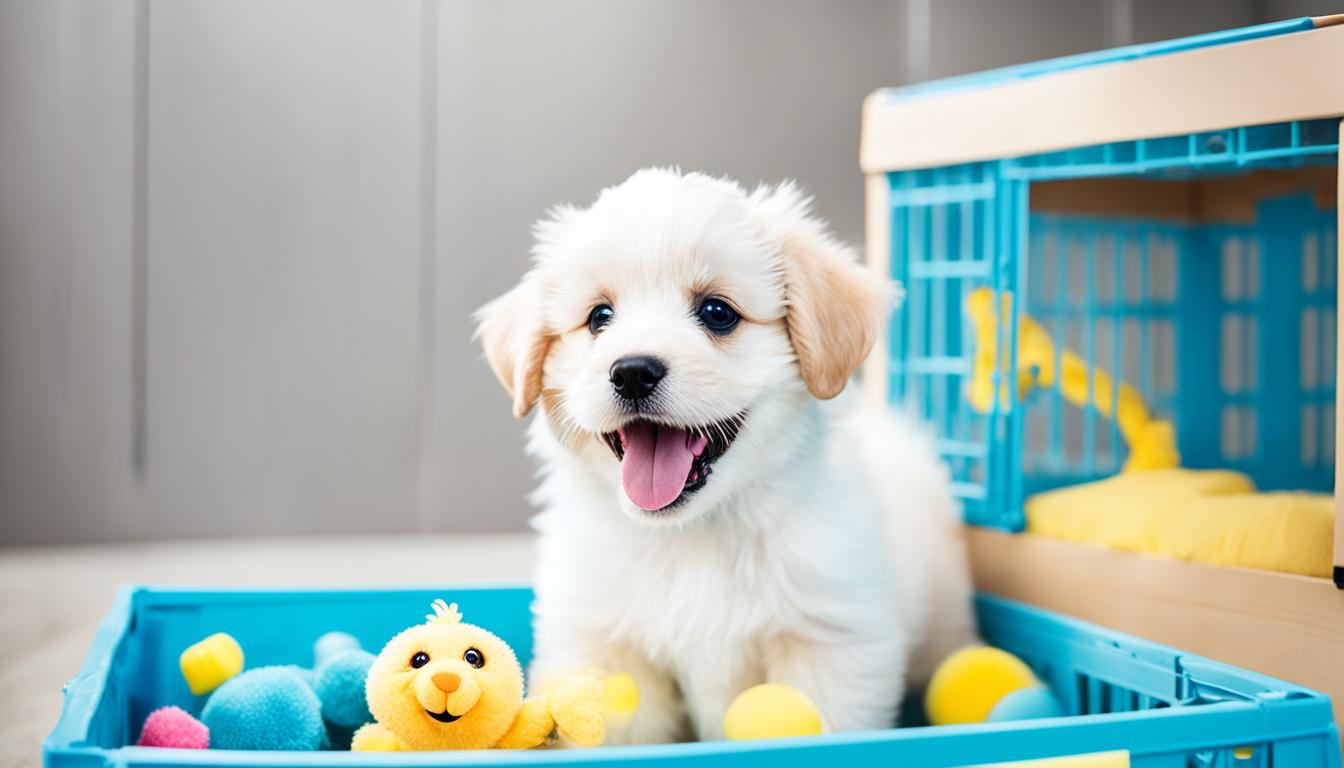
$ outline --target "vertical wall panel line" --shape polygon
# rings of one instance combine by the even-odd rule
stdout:
[[[437,281],[438,103],[438,68],[439,0],[421,0],[420,81],[419,232],[418,300],[417,419],[417,521],[419,530],[432,530],[437,518],[438,478],[434,440],[436,408],[435,354],[437,335]]]
[[[929,79],[931,67],[930,37],[932,33],[931,0],[907,0],[905,9],[906,35],[906,50],[904,83],[916,83]]]
[[[131,352],[132,428],[131,462],[135,485],[143,487],[147,469],[148,379],[147,311],[148,307],[148,150],[150,9],[149,0],[135,0],[135,55],[133,92],[132,233],[132,282],[131,286],[132,324]]]
[[[1105,0],[1104,7],[1103,32],[1105,44],[1108,48],[1129,45],[1134,42],[1134,10],[1132,0]]]

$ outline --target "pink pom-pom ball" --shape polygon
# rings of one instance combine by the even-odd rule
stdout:
[[[138,746],[191,749],[207,749],[209,744],[209,730],[205,725],[185,711],[175,706],[165,706],[151,712],[146,719],[138,742]]]

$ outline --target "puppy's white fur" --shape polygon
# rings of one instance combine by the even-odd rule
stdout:
[[[891,412],[867,409],[851,394],[834,398],[870,349],[892,294],[808,213],[808,202],[791,183],[747,193],[733,182],[669,170],[645,170],[605,192],[586,210],[563,208],[538,225],[533,267],[516,289],[480,310],[480,338],[520,417],[539,401],[544,415],[530,426],[529,450],[540,460],[540,553],[536,577],[534,682],[591,667],[634,674],[642,697],[636,717],[613,739],[636,742],[722,737],[722,716],[733,697],[751,685],[770,681],[798,687],[815,701],[829,730],[888,728],[910,683],[918,683],[946,653],[975,640],[960,530],[947,475],[926,435]],[[745,413],[738,437],[718,460],[705,486],[675,507],[651,513],[634,506],[621,487],[620,462],[600,437],[632,419],[612,391],[607,372],[616,357],[654,354],[667,364],[654,419],[673,426],[704,426]],[[725,337],[711,334],[695,319],[696,304],[708,295],[727,300],[743,318]],[[596,335],[586,324],[591,308],[604,302],[614,307],[614,319]]]

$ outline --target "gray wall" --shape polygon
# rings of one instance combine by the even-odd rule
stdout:
[[[1317,9],[1300,2],[1112,0],[679,0],[548,2],[537,0],[0,0],[0,452],[0,544],[285,533],[517,529],[524,524],[532,469],[521,454],[521,430],[470,339],[469,311],[511,285],[524,268],[530,222],[556,201],[584,202],[640,165],[674,164],[753,181],[795,177],[817,195],[817,208],[850,240],[862,236],[861,180],[856,167],[859,104],[876,87],[1123,43],[1186,34]]]

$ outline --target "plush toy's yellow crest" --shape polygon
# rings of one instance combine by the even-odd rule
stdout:
[[[443,625],[450,626],[460,623],[462,616],[456,603],[448,604],[442,599],[436,599],[431,606],[433,613],[426,614],[426,625]]]

